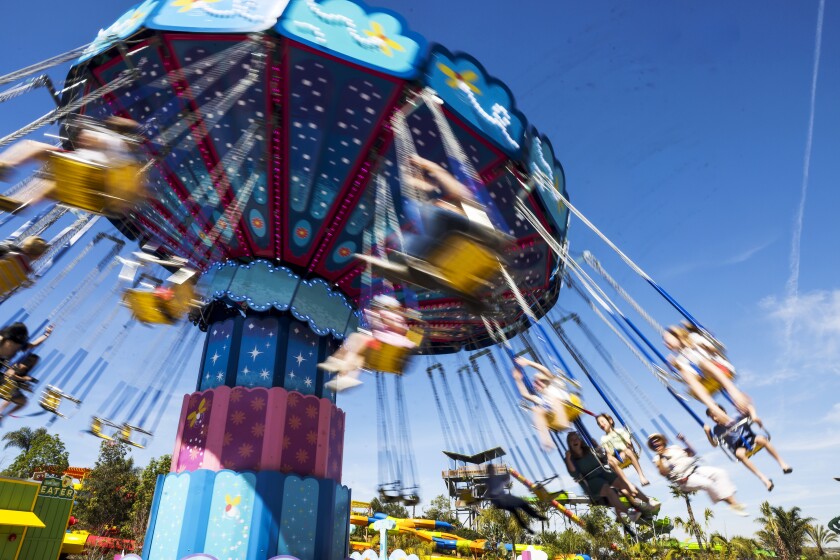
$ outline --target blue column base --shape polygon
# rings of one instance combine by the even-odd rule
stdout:
[[[197,470],[193,472],[173,473],[159,477],[142,556],[144,560],[179,560],[198,553],[225,560],[267,560],[278,555],[288,555],[304,560],[342,560],[347,559],[349,536],[350,490],[332,480],[298,476],[274,471],[246,472]]]

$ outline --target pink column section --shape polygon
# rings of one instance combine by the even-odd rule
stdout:
[[[171,471],[176,472],[204,469],[218,471],[222,469],[294,472],[301,476],[315,476],[340,481],[343,449],[344,413],[328,400],[287,391],[282,388],[250,388],[223,386],[184,396]]]
[[[279,471],[281,465],[286,419],[288,392],[284,390],[269,390],[268,407],[266,417],[266,432],[262,450],[262,465],[264,470],[270,470]]]
[[[211,390],[215,392],[214,405],[208,421],[208,433],[205,445],[205,450],[202,468],[210,470],[221,470],[221,462],[222,450],[229,405],[229,400],[231,388],[225,386],[221,386]]]
[[[176,435],[174,450],[173,449],[170,472],[176,472],[176,469],[181,451],[182,443],[182,438],[185,424],[188,413],[189,404],[191,396],[188,394],[183,396],[182,404],[182,408]]]
[[[329,400],[321,399],[319,412],[318,435],[315,462],[313,473],[316,477],[322,478],[326,476],[328,462],[330,426],[332,411],[335,408]]]

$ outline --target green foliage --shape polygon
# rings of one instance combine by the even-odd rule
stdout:
[[[69,454],[59,436],[49,435],[45,429],[41,428],[33,431],[29,428],[23,428],[6,434],[2,437],[6,443],[5,448],[14,447],[21,449],[21,453],[14,459],[10,466],[2,471],[1,475],[22,478],[30,478],[36,469],[45,465],[54,466],[62,470],[67,468],[69,464]]]
[[[132,507],[139,483],[138,474],[135,470],[133,459],[128,457],[129,449],[128,445],[118,441],[103,441],[100,445],[100,452],[94,467],[85,479],[83,490],[79,495],[74,510],[82,527],[96,534],[102,534],[106,527],[115,526],[122,537],[132,537]]]
[[[775,507],[764,501],[760,507],[761,517],[755,520],[762,528],[755,534],[762,545],[774,551],[780,560],[792,560],[797,559],[801,556],[808,529],[814,518],[804,518],[800,516],[801,510],[798,506],[788,510],[782,507]]]
[[[382,503],[377,497],[370,501],[370,507],[374,513],[380,512],[395,518],[409,518],[410,516],[408,510],[398,503]]]
[[[431,500],[429,507],[423,510],[423,518],[428,519],[442,521],[454,524],[457,522],[457,518],[453,509],[449,498],[444,495],[439,495]]]
[[[806,528],[806,534],[808,538],[814,545],[817,549],[817,555],[821,557],[825,556],[824,546],[828,544],[838,542],[838,536],[834,533],[828,530],[825,526],[812,524]]]
[[[140,475],[130,513],[130,531],[137,544],[138,548],[142,547],[142,543],[147,527],[158,475],[164,475],[170,471],[171,455],[164,455],[158,458],[153,458]]]

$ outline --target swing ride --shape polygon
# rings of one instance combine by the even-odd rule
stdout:
[[[345,558],[349,536],[349,489],[341,485],[344,420],[325,364],[345,340],[371,327],[358,368],[372,373],[376,389],[380,500],[411,505],[420,503],[403,372],[424,359],[451,468],[444,475],[450,493],[469,512],[482,497],[489,466],[502,466],[536,495],[575,520],[547,485],[563,479],[556,470],[566,450],[558,432],[575,429],[589,448],[599,447],[584,423],[595,417],[570,364],[575,365],[629,435],[628,449],[638,451],[635,433],[648,434],[628,409],[634,399],[658,433],[672,428],[576,315],[556,312],[561,284],[569,285],[697,421],[676,368],[568,252],[566,235],[571,212],[595,232],[707,339],[710,333],[571,205],[550,142],[519,113],[507,88],[467,54],[454,54],[410,31],[400,17],[350,0],[308,0],[208,3],[147,0],[124,15],[86,47],[0,78],[0,85],[30,78],[15,94],[54,83],[34,75],[61,62],[74,61],[62,88],[55,91],[56,110],[0,140],[4,147],[47,124],[59,121],[62,152],[50,147],[42,170],[5,191],[3,209],[40,208],[33,193],[56,202],[12,237],[39,236],[67,212],[78,218],[25,270],[0,258],[0,292],[14,292],[47,268],[86,233],[101,214],[143,251],[119,260],[125,241],[101,232],[10,320],[25,320],[85,256],[102,242],[114,246],[50,314],[49,321],[61,324],[121,262],[128,288],[115,290],[133,317],[114,330],[120,308],[108,314],[106,297],[92,306],[89,319],[100,323],[91,341],[113,330],[117,334],[80,379],[74,375],[91,355],[92,342],[84,341],[72,356],[52,355],[40,404],[50,423],[69,416],[89,396],[137,322],[177,329],[161,332],[142,374],[116,382],[89,425],[91,435],[141,448],[148,445],[200,335],[205,337],[196,390],[183,398],[170,474],[159,483],[146,542],[147,558],[237,550],[245,554],[292,554],[304,560]],[[85,130],[105,128],[115,116],[133,124],[130,161],[98,163],[82,158]],[[395,344],[377,336],[369,312],[381,296],[392,298],[410,344]],[[563,325],[571,320],[628,391],[619,395],[589,362]],[[210,523],[223,503],[218,497],[235,496],[237,515],[251,515],[245,531],[212,532]],[[583,259],[660,334],[664,331],[590,256]],[[511,375],[521,355],[540,367],[537,374],[521,374],[522,389]],[[433,359],[451,353],[460,362],[454,373]],[[531,426],[532,417],[549,419],[539,438]],[[515,469],[498,464],[502,445]],[[564,395],[553,401],[546,396],[551,386]]]

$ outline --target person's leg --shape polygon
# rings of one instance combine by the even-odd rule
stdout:
[[[764,447],[767,451],[777,462],[785,474],[792,472],[792,468],[783,460],[778,452],[772,444],[769,439],[760,435],[755,437],[755,443]]]
[[[639,476],[641,486],[646,486],[650,484],[649,480],[646,477],[641,467],[637,457],[635,453],[635,452],[629,447],[620,453],[622,461],[629,459],[634,469]]]
[[[685,373],[681,368],[679,372],[683,380],[689,388],[692,394],[709,409],[715,410],[717,414],[724,418],[727,424],[732,420],[714,400],[704,386],[700,382],[699,378],[692,372]]]
[[[628,513],[628,510],[620,500],[618,496],[615,492],[609,485],[606,484],[602,487],[599,495],[607,500],[609,504],[615,511],[618,518],[620,518],[622,514]]]
[[[611,454],[607,456],[607,461],[610,467],[618,478],[624,488],[632,495],[636,495],[640,493],[636,487],[629,480],[620,465],[619,460],[613,455]]]
[[[14,399],[9,403],[14,405],[8,413],[8,415],[11,415],[25,407],[28,401],[27,397],[21,397]]]
[[[519,502],[519,507],[525,514],[531,518],[537,519],[541,521],[546,521],[548,518],[540,513],[530,505],[526,500],[520,499]]]
[[[44,156],[51,151],[55,151],[55,147],[45,143],[29,140],[23,140],[14,144],[0,154],[0,165],[13,168]]]
[[[548,450],[554,450],[554,443],[551,437],[550,430],[548,423],[548,413],[542,406],[536,405],[533,408],[533,419],[535,427],[537,430],[539,439],[544,448]]]
[[[550,404],[553,416],[551,429],[558,431],[564,431],[569,429],[570,423],[565,402],[561,399],[556,398],[552,398]]]
[[[731,377],[718,366],[708,360],[701,362],[701,368],[704,374],[712,378],[719,383],[723,390],[725,390],[737,408],[740,412],[751,417],[756,421],[760,422],[755,409],[749,396],[742,392],[733,382]]]
[[[735,457],[749,470],[762,481],[768,490],[772,490],[773,486],[773,482],[764,475],[747,456],[747,451],[745,447],[740,447],[735,450]]]

